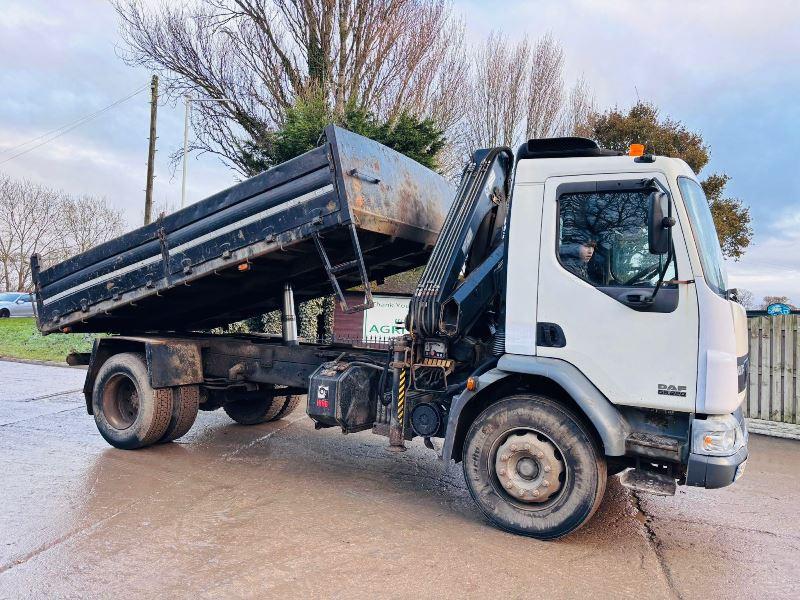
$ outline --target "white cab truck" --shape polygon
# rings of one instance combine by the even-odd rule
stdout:
[[[177,215],[174,221],[129,234],[89,256],[43,271],[34,257],[37,314],[41,331],[104,331],[116,334],[98,340],[91,355],[71,355],[70,362],[90,365],[84,394],[102,435],[116,447],[134,449],[187,433],[198,411],[222,408],[237,422],[252,425],[286,416],[307,393],[307,413],[317,428],[338,427],[346,434],[366,430],[388,437],[388,449],[401,455],[407,441],[420,437],[442,460],[461,462],[470,495],[489,519],[505,530],[542,539],[560,538],[588,521],[601,502],[608,477],[619,473],[623,484],[640,492],[673,495],[678,485],[718,488],[732,484],[743,472],[747,456],[747,432],[740,408],[745,395],[748,357],[746,315],[729,286],[709,206],[695,175],[683,161],[668,157],[610,152],[583,138],[533,139],[514,152],[507,148],[480,149],[471,157],[455,193],[433,174],[373,142],[331,126],[322,147]],[[341,289],[422,263],[426,266],[410,303],[406,334],[395,339],[388,350],[355,344],[297,342],[294,292],[305,298],[335,291],[347,311],[371,305],[368,285],[361,307],[348,307]],[[203,329],[277,307],[283,311],[283,336],[199,333]],[[227,211],[226,226],[200,227]],[[283,185],[267,209],[257,203]],[[446,216],[434,210],[446,195]]]

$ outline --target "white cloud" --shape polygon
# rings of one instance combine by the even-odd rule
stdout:
[[[83,136],[64,136],[34,150],[29,154],[0,166],[0,173],[27,179],[76,194],[85,193],[108,198],[112,205],[122,211],[131,227],[138,225],[142,217],[146,171],[146,137],[141,137],[138,151],[114,149],[113,142]],[[197,201],[232,184],[235,178],[233,173],[209,156],[200,160],[190,159],[187,191],[189,202]],[[157,155],[154,201],[161,206],[178,207],[180,202],[180,170],[174,178],[168,159],[168,149],[161,145],[162,152]],[[31,138],[0,129],[0,138],[11,146]],[[9,156],[0,153],[0,162]]]
[[[800,202],[787,209],[784,215],[776,219],[766,233],[757,235],[741,261],[729,261],[727,265],[731,287],[750,289],[757,300],[767,295],[788,295],[794,303],[800,305]]]
[[[0,129],[0,154],[0,163],[15,154],[24,152],[29,149],[33,152],[37,152],[37,159],[45,161],[61,161],[67,163],[70,168],[80,167],[83,171],[90,168],[115,168],[121,170],[126,166],[119,157],[102,151],[93,145],[91,140],[71,140],[67,137],[57,138],[45,143],[49,138],[44,138],[36,142],[24,145],[24,144],[42,133],[29,131],[27,135],[22,135],[18,132]],[[39,143],[43,144],[40,148],[32,149]],[[16,151],[11,149],[17,147]]]
[[[0,16],[0,131],[0,163],[15,153],[2,151],[107,106],[148,82],[150,75],[146,70],[127,66],[117,56],[115,48],[119,43],[116,15],[110,3],[95,0],[54,3],[42,0],[5,1]],[[129,223],[136,226],[141,220],[145,184],[149,107],[149,97],[146,91],[47,144],[0,166],[0,171],[16,177],[23,177],[74,193],[87,193],[107,197],[111,203],[123,211]],[[182,146],[183,126],[182,107],[160,104],[159,110],[154,199],[158,204],[176,206],[180,203],[181,172],[174,178],[168,155]],[[187,194],[189,201],[197,201],[232,184],[236,176],[214,156],[191,157]]]
[[[704,88],[719,90],[719,84],[733,88],[741,87],[742,79],[765,69],[774,71],[776,67],[797,65],[800,54],[800,36],[796,35],[797,24],[800,19],[800,3],[793,0],[777,0],[769,3],[769,7],[747,0],[729,0],[725,2],[691,2],[623,0],[567,0],[556,2],[539,0],[506,3],[500,12],[491,3],[463,2],[457,5],[466,20],[472,39],[478,42],[490,29],[501,29],[513,37],[529,36],[535,38],[547,32],[552,32],[565,49],[568,66],[575,74],[583,72],[601,93],[600,102],[629,104],[635,96],[634,85],[643,97],[657,100],[672,98],[688,103],[697,102],[696,89],[687,88],[687,81]]]
[[[0,30],[12,30],[24,27],[48,27],[57,24],[58,20],[45,11],[36,10],[34,6],[23,4],[12,4],[4,5],[0,19]]]

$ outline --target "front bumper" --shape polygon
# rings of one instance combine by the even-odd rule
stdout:
[[[687,464],[686,485],[715,489],[730,485],[742,476],[748,456],[748,443],[749,437],[746,424],[740,407],[727,419],[728,426],[737,429],[736,442],[737,446],[734,453],[726,456],[720,456],[704,453],[697,443],[694,434],[692,437],[693,441]],[[693,425],[693,430],[705,422],[694,420]],[[714,418],[724,421],[723,417],[710,417],[706,423]]]
[[[744,470],[744,465],[748,456],[748,449],[746,445],[740,448],[738,452],[730,456],[710,456],[692,453],[689,456],[686,478],[686,485],[712,489],[724,487],[730,485],[740,477]]]

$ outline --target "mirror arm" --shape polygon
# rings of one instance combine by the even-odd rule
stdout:
[[[659,278],[652,294],[647,300],[648,304],[653,304],[657,295],[663,284],[665,276],[670,264],[673,259],[672,237],[670,232],[670,246],[667,255],[667,259],[664,266],[659,275]]]
[[[667,195],[667,216],[662,221],[662,225],[668,229],[668,248],[667,257],[664,266],[659,275],[659,278],[652,294],[646,301],[650,305],[654,304],[655,299],[663,284],[665,276],[670,264],[674,258],[673,238],[672,229],[676,222],[672,215],[672,198],[667,189],[655,178],[650,180]]]

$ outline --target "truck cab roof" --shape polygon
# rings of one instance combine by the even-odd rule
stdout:
[[[696,180],[694,172],[682,159],[654,155],[630,156],[620,152],[602,149],[592,140],[585,138],[569,137],[532,140],[518,148],[517,157],[515,184],[543,183],[549,177],[625,173],[648,173],[659,172],[664,174],[668,180],[673,180],[679,176],[686,176]]]

